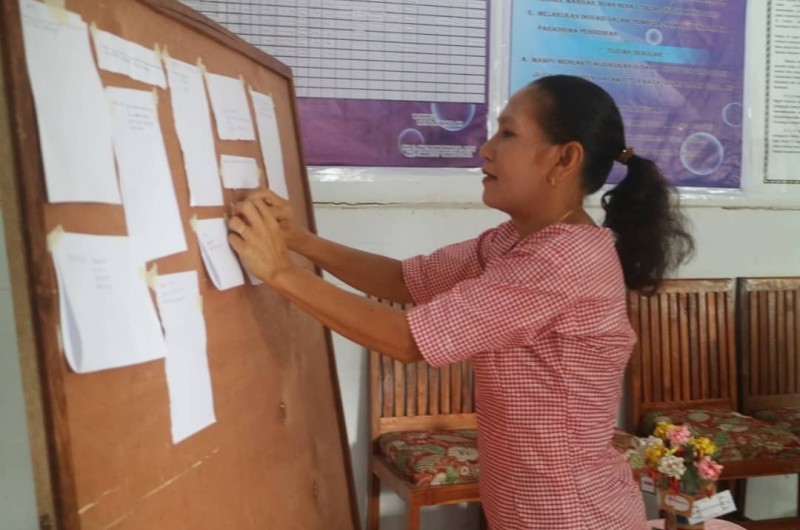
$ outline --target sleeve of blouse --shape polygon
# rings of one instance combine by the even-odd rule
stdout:
[[[479,277],[461,282],[449,291],[407,311],[407,320],[416,344],[426,361],[434,367],[464,360],[477,353],[527,345],[553,326],[557,316],[577,300],[575,284],[570,278],[570,271],[556,255],[527,255],[498,259]]]
[[[407,259],[402,262],[404,280],[416,304],[424,303],[430,301],[435,295],[448,291],[461,281],[479,276],[483,271],[481,253],[486,240],[492,234],[493,230],[486,232],[477,238],[446,246],[429,255],[420,255]]]

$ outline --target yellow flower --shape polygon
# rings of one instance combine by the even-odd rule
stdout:
[[[674,428],[674,425],[662,421],[657,423],[653,433],[657,437],[666,440],[667,436],[667,432],[673,428]]]
[[[660,460],[668,451],[666,447],[662,445],[653,445],[645,448],[645,453],[646,459],[648,466],[655,468],[658,464]]]
[[[698,437],[689,441],[694,447],[699,459],[705,456],[712,456],[717,452],[717,448],[713,442],[709,439],[705,437]]]

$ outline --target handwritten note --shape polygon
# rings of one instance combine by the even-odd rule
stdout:
[[[26,61],[34,98],[48,198],[49,202],[96,202],[117,204],[121,202],[113,156],[111,134],[111,119],[99,76],[93,62],[86,24],[78,15],[30,0],[22,0],[21,7]],[[61,13],[64,17],[57,17],[54,13]]]
[[[150,49],[131,41],[126,40],[111,33],[93,28],[92,34],[99,67],[108,71],[125,75],[136,80],[163,88],[167,86],[161,61],[154,49]]]
[[[206,330],[196,271],[157,276],[156,291],[159,311],[165,332],[167,351],[165,365],[170,404],[173,443],[178,443],[215,422],[213,395],[207,356],[207,345]]]
[[[255,140],[255,134],[243,83],[241,79],[208,73],[206,77],[210,98],[220,139],[229,140]]]
[[[223,198],[218,169],[216,151],[206,93],[200,69],[192,65],[172,59],[166,61],[174,121],[182,151],[190,192],[190,205],[195,206],[216,206],[223,205]]]
[[[288,200],[288,192],[284,170],[284,164],[274,102],[271,96],[251,91],[258,132],[261,151],[266,166],[268,186],[272,191]]]
[[[221,155],[221,162],[223,182],[225,188],[255,188],[259,187],[259,170],[255,158],[227,155]]]
[[[118,164],[128,232],[132,240],[137,257],[144,261],[148,261],[187,250],[187,246],[160,127],[154,94],[148,91],[119,88],[107,88],[106,93],[114,109],[113,132],[113,142]]]
[[[228,242],[228,230],[224,218],[213,218],[192,221],[200,244],[202,259],[213,284],[220,290],[224,290],[244,284],[244,277],[239,263]]]
[[[166,348],[158,318],[144,277],[144,263],[136,260],[128,237],[102,236],[69,233],[56,229],[49,238],[58,284],[62,342],[66,359],[74,372],[83,373],[125,366],[165,357]]]

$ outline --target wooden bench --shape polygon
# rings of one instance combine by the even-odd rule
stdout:
[[[477,477],[477,420],[475,410],[475,389],[472,367],[468,361],[436,369],[423,362],[405,364],[373,351],[369,351],[369,378],[371,410],[367,530],[378,530],[380,522],[380,485],[388,486],[407,503],[407,530],[418,530],[420,523],[420,507],[426,506],[479,501]],[[414,451],[413,437],[433,437],[445,447],[453,443],[449,450],[456,450],[461,464],[455,477],[450,473],[431,469],[416,473],[407,457]],[[475,460],[470,458],[473,449]]]
[[[658,419],[687,424],[696,434],[711,438],[720,449],[720,460],[724,467],[721,479],[725,480],[794,473],[800,470],[800,439],[765,422],[738,412],[738,375],[736,349],[736,282],[732,279],[666,280],[652,297],[636,292],[629,293],[629,316],[638,339],[632,355],[627,379],[628,401],[628,430],[643,435],[649,434]],[[760,523],[749,521],[738,523],[747,528],[799,528],[800,519],[793,518]]]

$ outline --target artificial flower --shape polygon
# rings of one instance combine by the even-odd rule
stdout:
[[[698,470],[698,474],[702,479],[711,480],[718,480],[721,473],[722,467],[721,465],[715,462],[708,456],[704,456],[698,461],[694,463]]]

